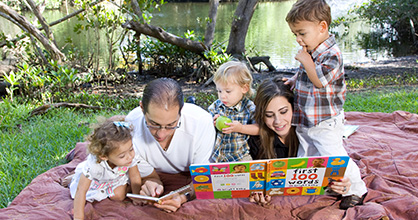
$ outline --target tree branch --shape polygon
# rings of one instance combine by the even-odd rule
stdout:
[[[169,43],[180,47],[190,51],[198,54],[202,54],[207,49],[201,42],[195,41],[188,39],[179,37],[163,30],[162,28],[158,27],[148,24],[143,24],[131,20],[121,25],[124,29],[125,28],[133,30],[139,33],[143,34],[156,38],[161,41]]]
[[[38,8],[33,0],[26,0],[26,1],[29,5],[32,11],[37,18],[46,34],[46,35],[56,46],[56,43],[54,39],[54,37],[51,31],[50,32],[50,28],[45,19],[42,15],[41,13],[42,13]]]
[[[92,106],[84,104],[78,103],[68,103],[64,102],[62,103],[46,104],[35,109],[30,112],[29,117],[35,116],[36,115],[40,115],[44,114],[52,108],[64,107],[68,108],[81,109],[79,108],[98,110],[104,109],[113,110],[117,110],[113,108],[108,108],[96,106]]]
[[[80,9],[64,17],[50,23],[49,26],[51,27],[56,25],[77,15],[87,10],[85,9]],[[22,36],[11,40],[11,42],[15,42],[14,43],[22,39],[27,36]],[[98,4],[104,1],[105,0],[99,0],[90,4],[90,7]],[[4,40],[3,42],[0,42],[0,47],[2,47],[6,45],[7,44]],[[43,27],[40,27],[39,30],[43,30]],[[1,13],[0,16],[2,16],[4,17]]]
[[[45,49],[51,53],[53,59],[59,61],[57,62],[62,62],[63,59],[65,59],[65,55],[53,44],[51,44],[47,38],[35,27],[23,16],[17,13],[5,4],[2,2],[0,2],[0,11],[8,15],[26,29],[28,33],[32,35],[40,41],[45,48]]]

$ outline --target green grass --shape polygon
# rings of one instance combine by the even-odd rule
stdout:
[[[344,107],[345,111],[376,112],[384,112],[389,113],[394,111],[401,110],[417,114],[418,112],[418,86],[404,86],[402,87],[384,87],[376,89],[371,90],[351,91],[347,93],[346,102]]]
[[[96,116],[103,116],[107,117],[118,114],[124,114],[138,105],[138,98],[130,98],[110,97],[103,95],[72,94],[68,97],[64,96],[60,99],[55,99],[55,103],[64,101],[116,108],[117,110],[104,110],[100,111],[82,110],[73,110],[66,108],[59,108],[50,110],[44,115],[28,117],[31,110],[41,105],[37,102],[29,102],[17,99],[13,104],[7,101],[0,102],[0,202],[0,208],[5,208],[18,194],[24,188],[38,175],[56,166],[66,163],[65,156],[78,142],[83,140],[90,130],[88,124],[96,122]],[[382,89],[362,89],[354,92],[352,87],[347,95],[347,100],[345,106],[345,111],[379,112],[385,112],[389,113],[398,110],[403,110],[417,114],[418,104],[418,90],[416,86],[399,86],[397,87],[386,87]],[[196,93],[197,104],[205,108],[217,98],[215,93]]]
[[[18,194],[21,190],[25,187],[38,175],[56,166],[66,163],[65,158],[66,154],[73,148],[77,142],[84,140],[84,136],[89,133],[89,123],[95,123],[95,117],[101,115],[107,117],[117,114],[126,114],[126,111],[102,111],[98,112],[86,111],[76,111],[69,109],[53,109],[41,116],[36,116],[26,119],[30,110],[33,106],[26,104],[15,105],[11,109],[8,103],[0,103],[0,110],[3,120],[0,125],[1,130],[0,135],[0,208],[6,207]]]

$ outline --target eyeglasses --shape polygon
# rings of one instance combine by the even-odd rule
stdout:
[[[165,126],[157,125],[159,126],[149,125],[147,122],[147,120],[145,120],[146,127],[153,130],[160,130],[164,129],[169,130],[173,130],[177,129],[181,126],[181,122],[179,117],[178,121],[178,125],[176,126]]]

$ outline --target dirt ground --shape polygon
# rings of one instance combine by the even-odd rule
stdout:
[[[348,65],[345,65],[345,75],[346,79],[365,79],[377,76],[383,76],[394,75],[401,76],[406,74],[410,74],[418,76],[418,55],[410,56],[395,58],[388,60],[373,62],[356,63]],[[153,76],[141,76],[134,79],[129,80],[125,83],[114,87],[106,91],[111,95],[142,97],[142,91],[146,83],[156,78]],[[186,78],[179,78],[178,81],[182,87],[185,96],[195,92],[206,92],[210,93],[215,91],[215,87],[213,83],[205,87]],[[276,76],[289,77],[293,75],[297,70],[297,68],[292,69],[282,69],[272,72],[265,72],[265,71],[253,73],[254,83],[258,84],[265,79]],[[103,87],[96,87],[92,89],[94,93],[101,93],[106,92]]]

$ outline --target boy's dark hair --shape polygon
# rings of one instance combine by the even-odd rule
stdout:
[[[331,15],[331,11],[330,7],[325,0],[298,0],[292,7],[288,13],[285,20],[289,23],[296,23],[302,21],[319,22],[323,21],[327,22],[328,27],[331,23],[332,18]]]

